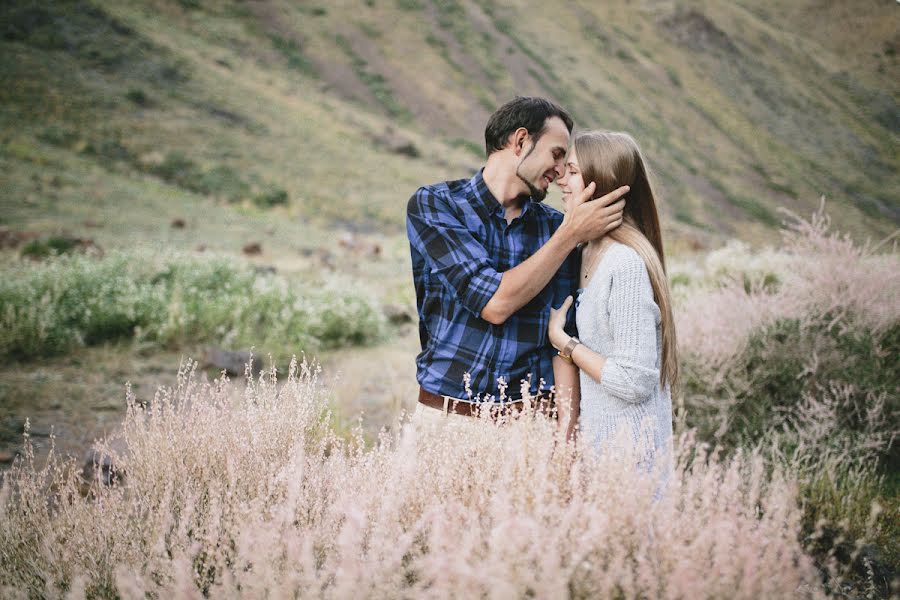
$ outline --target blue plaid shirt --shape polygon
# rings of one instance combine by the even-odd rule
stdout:
[[[562,222],[564,216],[559,211],[530,199],[526,200],[520,215],[507,224],[503,208],[492,195],[479,171],[474,177],[422,187],[410,199],[407,210],[407,231],[410,245],[422,351],[417,358],[417,380],[424,389],[435,394],[464,399],[499,399],[501,384],[508,385],[505,394],[509,400],[521,397],[521,380],[529,381],[532,394],[553,385],[552,357],[556,354],[548,339],[549,309],[560,305],[574,290],[577,280],[577,253],[573,252],[547,286],[531,301],[500,325],[494,325],[478,316],[499,287],[502,273],[520,264],[546,243]],[[468,389],[464,377],[468,373]]]

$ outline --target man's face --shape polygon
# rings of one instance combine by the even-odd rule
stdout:
[[[534,200],[540,202],[545,198],[549,187],[563,172],[566,153],[569,141],[569,132],[564,122],[559,117],[551,117],[545,123],[545,128],[544,132],[535,144],[533,135],[529,135],[525,143],[525,151],[516,169],[516,174],[525,184]]]

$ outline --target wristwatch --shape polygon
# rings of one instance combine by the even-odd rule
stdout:
[[[573,364],[572,353],[577,345],[581,343],[579,339],[573,336],[569,340],[565,347],[557,353],[559,356],[566,361],[571,364]]]

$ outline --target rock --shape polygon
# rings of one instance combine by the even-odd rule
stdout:
[[[13,249],[26,242],[34,240],[40,237],[40,234],[35,232],[19,231],[12,230],[7,227],[0,227],[0,249]]]
[[[254,273],[262,275],[273,275],[277,273],[277,267],[270,265],[254,265],[253,268]]]
[[[315,254],[322,266],[330,270],[334,270],[335,266],[334,257],[332,253],[326,249],[320,247]]]
[[[373,257],[378,257],[382,254],[382,249],[380,244],[366,240],[361,236],[356,235],[350,232],[344,232],[339,235],[338,240],[339,246],[359,255],[365,255]]]
[[[396,133],[392,128],[387,128],[383,134],[373,136],[373,141],[377,146],[385,148],[392,153],[402,155],[411,158],[419,158],[421,153],[417,146],[409,140]]]
[[[674,13],[660,22],[662,26],[676,42],[694,51],[722,51],[732,54],[739,54],[738,49],[727,34],[714,23],[711,19],[701,12],[693,8],[689,9],[678,8]]]
[[[117,459],[124,457],[129,452],[124,438],[113,436],[106,441],[107,451],[96,445],[92,447],[85,453],[82,471],[82,478],[89,484],[97,481],[105,486],[109,486],[121,482],[125,475],[125,470],[116,465]]]
[[[396,325],[399,325],[412,322],[414,318],[414,311],[409,307],[399,304],[389,304],[384,307],[384,313],[390,322]]]
[[[186,225],[186,223],[184,219],[180,218],[176,218],[171,221],[171,227],[177,229],[184,229]]]
[[[198,252],[204,252],[207,250],[207,246],[204,244],[200,244],[194,249]]]
[[[28,432],[31,437],[35,437],[46,438],[50,437],[51,433],[52,433],[50,428],[32,425]]]
[[[201,363],[202,368],[214,368],[218,371],[225,371],[228,375],[235,376],[244,376],[246,364],[253,359],[252,370],[253,377],[258,377],[263,370],[263,366],[259,356],[255,356],[252,352],[245,350],[240,351],[226,350],[218,348],[207,348],[202,358]]]
[[[252,242],[243,246],[242,250],[244,254],[249,255],[258,255],[262,253],[262,248],[260,243],[256,242]]]

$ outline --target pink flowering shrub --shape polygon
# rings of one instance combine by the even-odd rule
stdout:
[[[374,447],[337,438],[330,429],[326,394],[307,365],[294,365],[286,381],[277,385],[273,373],[237,392],[227,380],[201,384],[190,370],[182,370],[176,388],[161,391],[149,407],[130,406],[123,434],[130,452],[115,457],[120,470],[118,484],[79,490],[80,480],[55,456],[41,469],[24,460],[6,475],[0,500],[0,585],[4,596],[160,598],[167,597],[390,597],[761,598],[822,596],[818,573],[798,540],[802,514],[789,473],[767,467],[761,452],[740,452],[727,459],[687,435],[678,440],[674,472],[660,495],[657,480],[617,455],[601,457],[557,438],[554,423],[538,415],[503,425],[474,420],[441,429],[417,431],[405,426],[395,435],[385,433]]]
[[[692,272],[697,283],[688,289],[679,290],[679,305],[676,316],[680,353],[688,359],[707,364],[710,375],[740,358],[752,333],[781,319],[796,319],[806,324],[826,318],[825,325],[843,331],[861,327],[880,334],[900,322],[900,257],[894,242],[857,244],[847,236],[830,230],[830,220],[821,209],[808,221],[788,212],[790,220],[783,232],[784,245],[778,253],[768,250],[752,253],[748,250],[727,253],[728,259],[690,269],[683,265],[675,266],[683,272]]]
[[[684,377],[678,420],[683,427],[696,429],[701,438],[728,448],[765,447],[769,462],[782,465],[796,476],[804,509],[804,536],[819,558],[837,558],[859,578],[865,578],[884,595],[898,576],[900,557],[895,541],[900,534],[900,499],[891,481],[900,466],[900,360],[900,255],[890,239],[878,244],[857,244],[847,237],[830,231],[828,218],[820,211],[808,221],[795,217],[785,231],[782,252],[763,251],[770,269],[754,257],[749,274],[735,267],[733,276],[681,292],[676,315]]]

